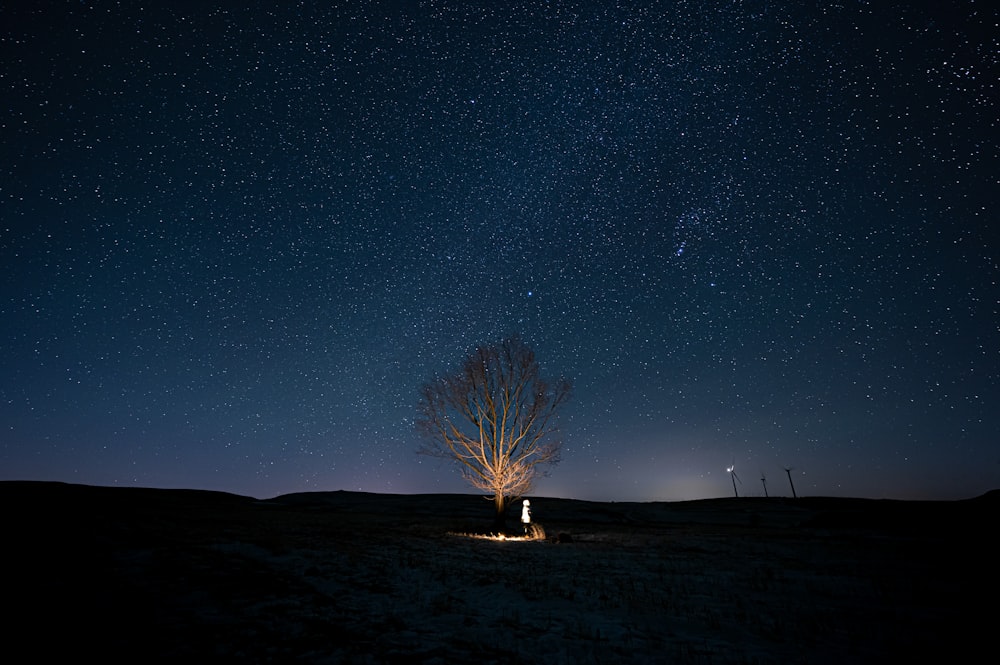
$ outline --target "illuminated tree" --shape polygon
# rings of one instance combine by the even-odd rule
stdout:
[[[569,396],[570,382],[561,378],[551,382],[543,378],[533,350],[515,335],[494,345],[477,347],[455,371],[436,378],[422,386],[417,422],[425,441],[419,453],[452,460],[458,464],[465,479],[475,488],[489,493],[496,508],[496,527],[503,528],[507,501],[524,495],[531,489],[537,476],[559,460],[561,442],[556,436],[555,417],[559,408]]]

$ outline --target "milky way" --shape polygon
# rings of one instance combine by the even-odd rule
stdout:
[[[572,378],[575,394],[563,413],[564,462],[538,484],[537,494],[606,500],[693,499],[734,493],[727,467],[735,465],[744,495],[785,494],[790,466],[798,494],[960,499],[1000,486],[998,375],[1000,368],[1000,263],[996,238],[998,13],[979,2],[875,3],[511,3],[474,2],[308,3],[277,9],[265,3],[179,8],[96,2],[10,6],[0,9],[0,367],[0,478],[216,489],[263,497],[294,491],[345,489],[400,493],[469,491],[452,468],[416,455],[415,411],[420,383],[458,363],[472,346],[518,332],[534,347],[547,372]]]

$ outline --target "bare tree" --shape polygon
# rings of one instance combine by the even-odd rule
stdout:
[[[436,378],[422,386],[417,423],[425,441],[419,453],[453,460],[459,464],[464,478],[474,487],[491,494],[496,510],[496,527],[503,528],[507,501],[530,492],[537,475],[559,461],[561,442],[556,436],[555,415],[569,395],[571,383],[561,378],[551,382],[543,378],[533,350],[515,335],[496,344],[475,348],[456,371]]]

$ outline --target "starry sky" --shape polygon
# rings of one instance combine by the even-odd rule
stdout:
[[[733,495],[732,464],[740,496],[791,495],[788,472],[799,495],[958,499],[1000,487],[1000,244],[997,237],[999,14],[993,3],[950,0],[907,3],[730,1],[626,2],[395,1],[391,2],[216,3],[12,2],[0,13],[0,479],[213,489],[264,498],[298,491],[472,492],[452,466],[416,454],[418,386],[459,363],[473,346],[518,333],[535,349],[546,373],[572,379],[574,394],[562,413],[563,462],[538,483],[536,495],[599,500],[682,500]]]

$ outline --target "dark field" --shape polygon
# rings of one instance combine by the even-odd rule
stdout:
[[[990,638],[997,625],[997,492],[966,501],[933,503],[814,498],[743,498],[671,503],[599,503],[532,497],[535,520],[545,528],[546,539],[527,542],[469,538],[491,524],[491,503],[471,495],[388,495],[336,492],[292,495],[266,500],[203,491],[89,487],[51,483],[0,482],[9,528],[4,539],[5,635],[11,662],[66,662],[413,663],[782,663],[991,662]]]

